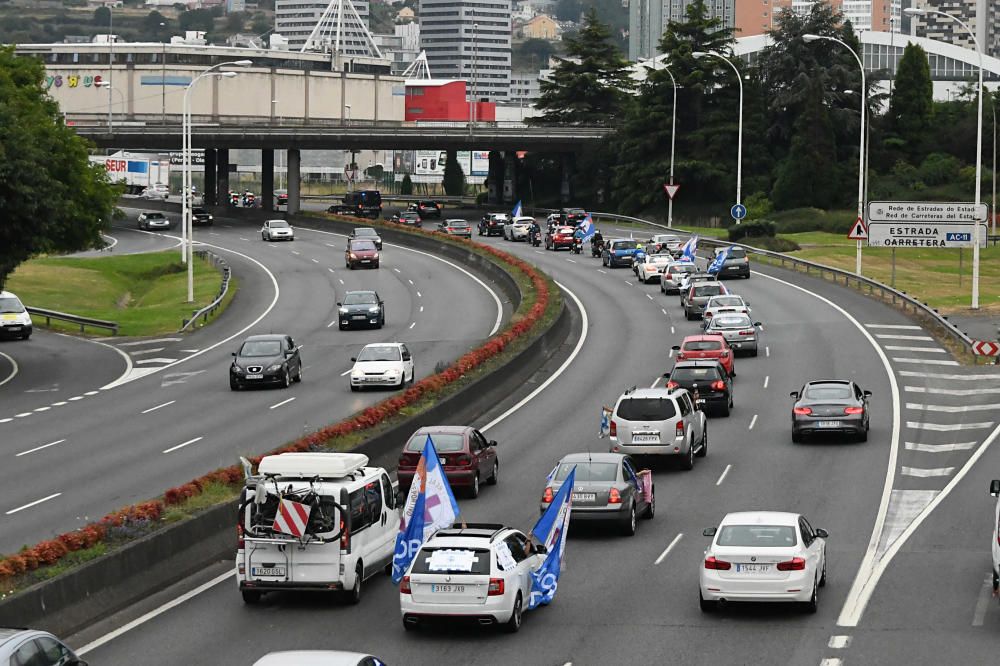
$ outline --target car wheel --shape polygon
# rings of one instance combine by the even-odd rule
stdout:
[[[241,595],[245,604],[254,605],[260,602],[262,594],[260,591],[254,590],[241,590]]]
[[[632,536],[635,534],[637,525],[637,519],[634,501],[630,506],[628,514],[622,526],[622,533],[626,536]]]
[[[338,325],[339,330],[344,331],[342,330],[346,330],[346,326],[342,325]]]
[[[863,443],[868,441],[868,429],[867,427],[859,433],[857,437],[859,442]]]
[[[499,476],[499,463],[495,460],[493,464],[492,469],[491,475],[487,479],[487,484],[494,486],[498,484]]]
[[[362,585],[363,571],[363,567],[361,561],[359,561],[356,566],[355,576],[355,582],[351,590],[347,592],[347,603],[354,605],[360,602],[362,595],[361,589]]]
[[[684,309],[685,318],[689,321],[695,319],[687,308]]]
[[[802,435],[794,431],[793,430],[791,438],[793,443],[801,443],[803,438],[802,439]]]
[[[302,381],[302,376],[303,370],[301,364],[300,364],[297,370],[296,374],[293,379],[293,381],[297,383],[301,383]]]
[[[726,417],[730,416],[731,406],[730,402],[726,402],[719,410],[719,416]]]
[[[480,487],[479,475],[478,472],[474,476],[472,485],[468,491],[468,496],[473,499],[479,497]]]
[[[352,392],[356,392],[360,390],[360,386],[357,386],[352,384],[351,383],[350,388]]]
[[[750,353],[749,355],[752,357],[757,357],[758,355],[758,349],[755,347]]]
[[[814,581],[814,586],[810,600],[804,603],[804,608],[805,612],[812,614],[816,613],[818,609],[818,592],[819,586],[818,581]]]
[[[514,606],[512,612],[510,620],[504,625],[504,628],[507,633],[517,633],[521,627],[522,620],[523,606],[521,593],[518,592],[514,602]]]
[[[648,520],[653,519],[655,512],[655,487],[654,492],[650,502],[643,514],[643,519]]]
[[[283,374],[282,383],[282,387],[286,389],[290,387],[291,381],[290,374],[286,366]]]
[[[819,587],[825,587],[827,580],[827,565],[826,558],[824,552],[824,562],[821,577],[818,583]]]
[[[233,391],[237,391],[241,388],[240,387],[238,383],[232,379],[230,379],[229,386],[230,384],[230,389]]]
[[[262,241],[266,241],[266,238],[264,234],[262,232],[261,237]]]
[[[681,466],[683,470],[689,471],[694,468],[694,451],[693,442],[689,442],[688,446],[688,450],[681,462]]]
[[[698,452],[696,454],[697,457],[702,457],[702,458],[707,456],[708,447],[707,424],[703,429],[703,434]]]
[[[714,612],[717,608],[717,602],[704,599],[700,591],[699,592],[699,603],[701,611],[705,613],[710,613]]]
[[[23,340],[27,340],[30,338],[31,334],[30,332],[22,335],[21,338]]]

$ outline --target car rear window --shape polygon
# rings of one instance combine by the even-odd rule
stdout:
[[[696,286],[694,295],[697,297],[701,297],[719,295],[725,293],[723,287],[719,285],[702,285],[700,286]]]
[[[822,386],[812,386],[806,389],[805,397],[814,400],[837,399],[848,399],[852,397],[852,392],[849,386],[824,385]]]
[[[617,416],[623,420],[634,421],[660,421],[672,418],[676,415],[676,409],[672,400],[668,398],[624,398],[619,403],[617,410]]]
[[[563,481],[575,467],[576,471],[575,482],[587,481],[608,482],[617,481],[617,473],[618,465],[615,463],[599,462],[577,462],[573,463],[560,463],[554,477],[554,481]]]
[[[722,347],[721,342],[716,340],[700,340],[696,341],[688,341],[683,346],[683,350],[694,351],[707,351],[720,350]]]
[[[691,273],[695,271],[695,267],[691,264],[680,264],[671,266],[669,270],[672,274]]]
[[[438,574],[442,573],[478,575],[490,575],[490,551],[486,549],[460,548],[451,547],[443,548],[423,547],[414,560],[411,572],[422,574]]]
[[[448,433],[431,433],[431,438],[435,448],[439,453],[458,452],[464,450],[464,438],[462,434]],[[407,451],[416,452],[422,452],[426,442],[428,434],[418,432],[412,436],[405,447]]]
[[[669,379],[677,381],[693,381],[715,379],[719,378],[718,368],[714,367],[675,367]]]
[[[752,323],[749,318],[744,316],[740,317],[732,316],[720,316],[712,322],[714,328],[725,328],[729,329],[744,328],[748,328],[752,326]]]
[[[712,299],[709,305],[712,307],[739,307],[744,305],[741,298],[737,296],[723,296],[721,297],[717,297]]]
[[[574,227],[560,227],[556,229],[556,234],[574,234]]]
[[[614,245],[614,250],[622,250],[635,249],[638,247],[638,243],[635,241],[627,240],[625,241],[616,241]]]
[[[730,249],[729,255],[728,259],[741,259],[747,257],[746,251],[742,248],[734,248],[736,247]]]
[[[717,541],[717,546],[750,547],[787,547],[796,545],[796,532],[795,527],[789,526],[761,525],[729,525],[721,528]]]

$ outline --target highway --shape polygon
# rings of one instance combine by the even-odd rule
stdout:
[[[224,562],[71,639],[93,663],[194,663],[249,664],[267,652],[282,649],[347,649],[373,652],[391,664],[496,663],[566,664],[639,663],[799,664],[992,662],[991,643],[975,623],[989,569],[988,543],[993,504],[986,494],[990,450],[951,496],[943,494],[995,428],[993,407],[981,396],[954,394],[955,384],[1000,386],[988,369],[958,368],[917,325],[891,309],[851,291],[801,275],[757,266],[753,280],[727,283],[752,303],[755,319],[764,322],[760,357],[739,359],[732,416],[709,419],[709,453],[690,473],[663,466],[654,469],[658,514],[630,539],[574,526],[555,603],[526,615],[523,630],[514,637],[474,628],[403,633],[397,591],[385,577],[371,580],[358,607],[340,606],[336,601],[297,595],[269,595],[257,608],[243,605],[230,574],[232,562]],[[521,409],[492,424],[520,396],[514,396],[478,421],[499,444],[502,482],[475,500],[460,500],[464,520],[501,522],[529,530],[537,517],[537,502],[547,471],[564,453],[607,447],[597,436],[600,405],[611,403],[625,387],[653,385],[670,366],[669,347],[699,327],[683,319],[677,296],[662,296],[655,285],[637,285],[631,270],[607,270],[591,257],[547,252],[497,239],[480,239],[503,247],[539,265],[567,288],[575,310],[579,356],[567,349],[523,389],[525,394],[569,362],[554,382]],[[819,613],[809,616],[793,608],[753,605],[704,616],[697,606],[697,577],[706,540],[700,533],[730,510],[767,509],[799,511],[828,532],[829,585],[821,591]],[[851,378],[874,393],[871,435],[866,444],[790,443],[788,393],[810,378]],[[911,539],[905,528],[927,507],[936,509]],[[143,623],[120,634],[107,634],[146,612],[153,612]],[[969,644],[942,639],[945,626],[971,638]],[[995,600],[983,607],[986,625],[999,620]],[[903,648],[884,638],[886,630],[910,643]],[[159,613],[158,606],[180,597],[184,603]],[[957,433],[971,445],[953,448]],[[941,409],[973,404],[975,409]]]
[[[6,474],[0,493],[0,553],[73,529],[128,504],[150,498],[217,467],[235,463],[239,455],[263,453],[303,433],[333,422],[390,395],[389,391],[350,392],[346,376],[352,357],[368,341],[406,341],[414,354],[417,377],[432,373],[437,364],[451,361],[489,336],[511,312],[496,289],[455,265],[427,254],[386,244],[379,270],[346,270],[344,260],[345,238],[319,230],[298,229],[295,242],[263,243],[254,224],[217,218],[215,227],[195,229],[196,240],[231,263],[240,289],[230,308],[210,326],[185,335],[166,335],[151,339],[116,338],[99,343],[38,330],[29,341],[0,344],[0,382],[10,374],[12,361],[20,370],[0,387],[0,454]],[[303,349],[304,381],[286,390],[270,389],[231,392],[227,383],[230,355],[248,334],[287,331]],[[336,302],[349,289],[376,289],[386,302],[385,329],[338,331]],[[117,224],[109,234],[119,242],[113,252],[168,248],[178,242],[172,231],[160,236],[135,230],[134,209]]]

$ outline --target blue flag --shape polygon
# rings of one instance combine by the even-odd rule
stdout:
[[[715,258],[707,269],[707,273],[717,274],[721,271],[726,261],[729,257],[732,246],[728,246],[717,253]]]
[[[547,555],[542,565],[535,571],[531,573],[532,581],[528,604],[528,609],[533,609],[540,605],[547,605],[552,601],[557,591],[571,512],[571,492],[575,482],[575,466],[564,481],[553,501],[534,527],[532,533],[539,542],[547,548]]]
[[[697,250],[698,236],[693,236],[686,242],[682,248],[682,260],[693,262],[695,261],[695,255]]]
[[[580,237],[584,240],[587,240],[596,234],[596,228],[589,212],[584,219],[579,224],[577,228],[582,233]]]
[[[522,204],[520,199],[515,206],[512,212],[512,218],[515,218],[523,216]]]
[[[610,419],[612,411],[602,406],[601,413],[600,427],[599,438],[602,438],[610,434]]]

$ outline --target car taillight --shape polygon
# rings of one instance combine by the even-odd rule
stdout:
[[[542,502],[548,504],[552,502],[554,498],[553,491],[551,487],[547,487],[543,493]]]
[[[340,528],[341,532],[340,549],[349,551],[350,547],[350,534],[345,524],[345,522],[342,517],[340,520]]]
[[[679,351],[677,354],[677,359],[680,360],[685,360],[685,354],[683,351]]]
[[[721,357],[725,358],[729,356],[729,352],[727,349],[720,354]]]
[[[237,548],[241,550],[245,548],[244,531],[242,525],[238,523],[237,526]]]
[[[683,437],[685,434],[685,426],[683,421],[679,421],[675,427],[675,437]]]
[[[672,389],[677,388],[679,387],[679,383],[673,380],[669,380],[666,385],[668,389]]]
[[[609,434],[612,438],[617,436],[617,425],[615,421],[611,419],[609,429]]]
[[[720,380],[716,380],[710,385],[711,389],[716,390],[725,390],[725,385],[724,381]]]
[[[704,560],[704,568],[712,570],[731,570],[731,563],[718,559],[713,556],[710,556]]]
[[[620,492],[615,488],[611,488],[609,493],[608,504],[619,504],[622,502]]]
[[[402,578],[399,590],[401,594],[411,594],[410,577],[407,575]]]
[[[779,562],[776,566],[777,571],[798,571],[805,570],[805,565],[806,563],[804,559],[799,557],[795,557],[789,561]]]
[[[748,330],[740,330],[739,335],[743,336],[747,336],[754,335],[754,331],[755,330],[752,329]]]
[[[793,407],[793,413],[799,415],[808,415],[812,414],[812,409],[809,407]]]
[[[849,406],[844,409],[845,414],[851,415],[856,414],[862,414],[864,410],[863,407],[857,406]]]
[[[462,454],[458,456],[455,460],[455,464],[458,466],[467,466],[471,464],[472,460],[470,456]]]
[[[488,596],[502,596],[505,590],[503,578],[491,578],[489,581],[488,592]]]

